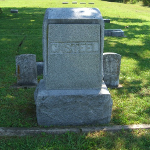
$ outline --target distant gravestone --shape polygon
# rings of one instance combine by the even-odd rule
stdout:
[[[72,4],[77,4],[77,1],[73,1]]]
[[[107,86],[114,87],[118,87],[119,85],[119,79],[120,69],[121,59],[121,55],[120,55],[116,53],[104,53],[103,56],[103,67],[104,77],[104,81]]]
[[[58,125],[72,125],[93,124],[97,123],[102,124],[107,123],[111,120],[112,102],[111,97],[109,92],[106,86],[102,81],[103,77],[103,57],[104,35],[104,23],[103,19],[99,10],[95,8],[48,8],[45,13],[43,24],[43,56],[44,64],[43,79],[39,83],[37,87],[34,95],[36,107],[36,112],[38,124],[43,126]]]
[[[13,13],[18,13],[18,10],[13,9],[12,8],[10,12]]]
[[[36,59],[36,55],[32,54],[24,54],[16,56],[16,72],[17,80],[17,84],[21,86],[28,85],[37,85],[37,72]]]
[[[62,4],[68,4],[68,2],[62,2]]]
[[[124,37],[124,31],[123,31],[120,29],[105,29],[104,31],[104,35],[107,36],[121,37]]]

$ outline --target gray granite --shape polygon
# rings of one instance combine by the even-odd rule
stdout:
[[[37,75],[43,75],[43,62],[36,62],[37,68]]]
[[[104,21],[104,23],[110,23],[110,19],[103,19]]]
[[[103,53],[103,67],[104,77],[104,81],[107,86],[114,87],[118,87],[119,85],[119,79],[120,69],[121,59],[121,55],[116,53]]]
[[[36,107],[36,113],[37,117],[38,125],[44,126],[59,125],[71,125],[94,124],[102,124],[109,123],[111,118],[112,106],[112,100],[109,92],[106,87],[104,83],[102,85],[103,73],[103,58],[104,36],[104,22],[99,10],[95,8],[48,8],[46,11],[43,23],[43,60],[44,65],[43,78],[38,85],[34,94],[34,96]]]
[[[36,111],[38,124],[42,126],[61,125],[74,125],[95,124],[105,124],[110,122],[112,109],[112,100],[109,92],[106,86],[103,81],[101,90],[98,89],[90,90],[48,90],[46,89],[44,80],[41,80],[37,87],[35,92],[34,94],[36,107]]]
[[[72,4],[77,4],[77,1],[73,1]]]
[[[36,85],[37,83],[37,72],[36,59],[36,55],[32,54],[24,54],[16,56],[16,68],[17,84],[20,85]]]
[[[18,13],[18,10],[13,9],[12,8],[10,12],[13,13]]]
[[[18,137],[24,136],[39,135],[44,133],[47,134],[62,134],[70,132],[79,133],[88,133],[104,131],[110,131],[117,132],[121,130],[127,130],[146,129],[150,129],[150,124],[134,124],[130,125],[123,125],[105,126],[92,126],[94,125],[87,127],[62,127],[57,128],[55,127],[46,128],[36,127],[30,127],[32,128],[26,127],[28,128],[20,127],[0,127],[0,137],[4,137],[5,136],[9,137],[14,136],[20,136]]]
[[[102,62],[103,64],[102,58],[104,42],[104,22],[102,17],[98,9],[92,8],[48,8],[46,11],[43,23],[43,50],[44,70],[43,75],[46,82],[46,89],[87,89],[100,88],[101,86],[103,76],[102,73]]]
[[[124,31],[123,31],[120,29],[105,29],[104,31],[104,35],[107,36],[121,37],[124,37]]]
[[[68,4],[68,2],[62,2],[62,4]]]

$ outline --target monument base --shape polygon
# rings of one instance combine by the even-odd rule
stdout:
[[[78,125],[99,124],[105,124],[109,123],[111,119],[112,105],[112,100],[109,92],[104,82],[103,82],[101,90],[96,89],[82,90],[46,90],[44,80],[42,79],[39,83],[35,91],[34,96],[36,107],[36,112],[38,125],[42,126],[61,125]]]

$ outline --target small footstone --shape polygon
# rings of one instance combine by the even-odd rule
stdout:
[[[68,2],[62,2],[62,4],[68,4]]]
[[[112,100],[109,92],[107,88],[103,82],[103,56],[104,34],[104,22],[102,16],[100,12],[97,8],[48,8],[45,13],[43,24],[43,61],[44,63],[43,78],[38,85],[35,91],[34,97],[36,106],[36,112],[38,124],[42,126],[61,125],[72,125],[95,124],[104,124],[109,123],[111,118],[112,106]]]
[[[77,4],[77,2],[75,1],[73,2],[71,3],[73,4]]]
[[[120,69],[121,59],[121,55],[120,55],[116,53],[112,53],[108,52],[110,53],[103,53],[103,64],[104,80],[105,84],[110,87],[118,87],[119,85],[119,79]]]
[[[37,70],[36,59],[36,55],[32,54],[24,54],[16,56],[16,70],[17,80],[17,84],[21,86],[26,85],[37,85]]]
[[[18,10],[11,9],[11,11],[9,12],[14,13],[18,13]]]
[[[104,21],[104,23],[110,23],[110,19],[103,19]]]

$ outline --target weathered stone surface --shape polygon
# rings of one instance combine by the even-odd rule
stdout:
[[[46,10],[46,11],[43,23],[43,52],[44,68],[43,75],[44,79],[40,81],[35,91],[34,96],[36,107],[36,112],[38,124],[43,126],[60,125],[71,125],[94,124],[100,124],[109,123],[111,117],[112,105],[112,101],[108,90],[104,83],[102,85],[103,71],[103,57],[104,35],[104,22],[99,10],[94,8],[50,8]]]
[[[104,77],[104,81],[107,86],[118,87],[119,83],[120,66],[121,62],[121,55],[120,55],[116,53],[103,53],[103,67]]]
[[[77,4],[77,1],[73,1],[72,4]]]
[[[43,62],[36,62],[37,68],[37,75],[43,75]]]
[[[43,25],[43,50],[44,70],[43,74],[47,89],[51,89],[55,90],[60,89],[89,89],[101,88],[102,80],[103,77],[102,72],[102,60],[104,37],[104,22],[102,17],[98,9],[92,8],[50,8],[46,10]]]
[[[18,13],[18,10],[13,9],[12,8],[10,12],[13,13]]]
[[[104,19],[104,23],[110,23],[110,19]]]
[[[34,94],[36,106],[36,111],[38,124],[42,126],[59,125],[73,125],[94,124],[102,124],[109,123],[109,122],[111,118],[112,104],[112,100],[109,92],[107,88],[103,82],[101,90],[96,89],[82,90],[47,90],[45,86],[44,80],[41,80],[37,87],[35,92]]]
[[[36,55],[32,54],[24,54],[16,56],[16,67],[17,83],[19,85],[36,85],[37,83],[37,72],[36,59]]]
[[[124,37],[124,31],[123,31],[120,29],[105,29],[104,31],[104,35],[107,36],[111,36],[120,37]]]

